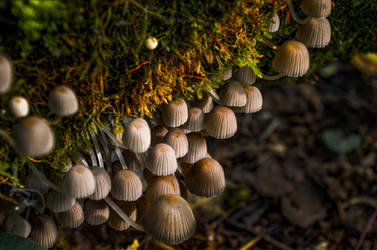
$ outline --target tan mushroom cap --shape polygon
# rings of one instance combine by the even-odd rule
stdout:
[[[286,76],[291,77],[300,77],[306,74],[308,70],[310,65],[310,61],[308,49],[306,47],[303,43],[296,41],[291,40],[283,43],[279,48],[272,62],[272,66],[274,70]]]
[[[18,235],[18,236],[26,238],[30,234],[31,230],[31,226],[29,222],[25,219],[22,217],[18,215],[9,215],[5,220],[3,227],[5,232],[11,234]]]
[[[240,68],[239,68],[234,71],[234,79],[244,85],[250,85],[254,84],[256,80],[256,76],[252,68],[248,66],[244,66]]]
[[[166,144],[162,143],[161,143],[154,146],[148,156],[147,163],[147,167],[150,172],[155,175],[160,176],[164,176],[172,174],[177,170],[177,162],[174,149],[170,146]]]
[[[75,203],[75,198],[65,193],[58,192],[54,190],[50,190],[47,194],[46,199],[46,205],[48,209],[55,213],[67,211],[73,207]]]
[[[206,156],[207,150],[207,146],[205,138],[199,134],[195,133],[191,133],[186,137],[188,138],[189,148],[188,152],[184,158],[182,160],[187,163],[194,163],[199,160]]]
[[[235,109],[236,112],[248,113],[252,113],[257,112],[261,110],[263,105],[263,100],[262,95],[260,91],[257,87],[253,86],[247,86],[246,85],[245,90],[247,96],[247,100],[246,105],[242,107],[236,108]]]
[[[146,197],[148,201],[153,202],[159,198],[161,196],[169,194],[173,194],[180,195],[180,190],[178,181],[175,175],[170,175],[166,176],[155,176],[151,178],[148,182],[148,186],[146,190],[145,197]]]
[[[179,244],[190,238],[194,233],[196,229],[196,221],[188,202],[178,195],[169,194],[169,195],[162,196],[155,202],[150,207],[143,218],[144,225],[147,232],[151,234],[152,237],[167,244],[174,245]]]
[[[115,230],[119,231],[123,231],[128,229],[130,225],[129,224],[129,223],[124,220],[112,209],[110,209],[110,214],[109,218],[107,222],[108,225]],[[115,202],[127,216],[129,216],[131,220],[136,221],[137,216],[137,212],[135,203],[134,202],[116,201]]]
[[[208,92],[204,92],[202,97],[203,98],[197,101],[198,102],[193,103],[193,106],[196,107],[201,108],[204,114],[211,112],[214,106],[213,100],[211,96],[210,96]]]
[[[29,104],[27,100],[23,97],[19,96],[16,96],[12,98],[9,103],[9,109],[12,115],[15,117],[19,118],[27,116],[29,113]]]
[[[108,220],[110,212],[110,210],[108,206],[104,200],[94,201],[96,200],[88,200],[85,202],[84,211],[84,215],[86,223],[90,225],[95,226],[100,225],[104,223]]]
[[[49,185],[43,181],[41,181],[39,177],[32,173],[28,175],[27,175],[24,182],[25,187],[28,188],[37,190],[43,194],[45,194],[47,193],[49,189]]]
[[[63,227],[74,228],[81,226],[84,221],[84,214],[83,210],[81,206],[77,201],[74,206],[70,209],[64,212],[59,213],[56,215],[57,219],[59,222]]]
[[[5,92],[10,88],[13,75],[13,69],[11,63],[5,56],[1,55],[0,56],[0,93],[4,93]]]
[[[228,83],[220,89],[220,99],[222,104],[227,106],[234,107],[241,107],[245,105],[246,103],[246,94],[242,85],[237,81],[233,80]]]
[[[155,145],[163,142],[163,139],[168,132],[168,129],[166,127],[159,125],[152,128],[152,145]]]
[[[148,124],[144,119],[140,118],[136,118],[131,121],[126,128],[123,135],[123,142],[126,147],[132,151],[136,153],[141,153],[147,151],[150,145],[151,141],[151,132]]]
[[[308,16],[318,18],[324,17],[328,17],[331,13],[331,8],[332,8],[331,4],[331,0],[302,0],[302,4],[301,6],[304,13]]]
[[[67,173],[65,177],[63,182],[64,190],[67,194],[76,198],[85,198],[91,196],[95,192],[96,184],[96,180],[92,172],[89,168],[85,167],[84,165],[78,164],[71,168]]]
[[[27,156],[36,157],[42,156],[47,154],[53,149],[54,145],[54,136],[52,131],[47,121],[36,116],[31,116],[24,119],[16,126],[15,135],[15,144],[17,149],[23,154]]]
[[[52,217],[51,217],[47,215],[40,215],[33,218],[31,225],[32,225],[32,229],[29,238],[34,241],[41,246],[45,248],[51,248],[54,246],[58,239],[58,231],[55,223]]]
[[[91,170],[94,176],[96,182],[95,189],[94,193],[90,196],[89,195],[89,199],[98,200],[104,199],[109,193],[111,189],[111,179],[108,173],[104,168],[98,167],[92,167]]]
[[[188,117],[188,107],[186,102],[181,98],[178,99],[167,104],[162,105],[162,119],[165,125],[169,127],[178,127],[182,125],[187,121]]]
[[[193,166],[185,177],[185,181],[186,185],[190,192],[199,196],[204,197],[213,197],[218,195],[222,193],[225,188],[225,177],[223,169],[219,163],[215,160],[211,158],[205,158],[200,160]]]
[[[55,114],[59,116],[69,116],[74,114],[77,112],[79,107],[78,102],[76,95],[72,89],[64,85],[60,85],[53,89],[50,93],[48,99],[48,105],[51,111]]]
[[[329,43],[331,39],[331,27],[329,22],[327,18],[310,18],[308,22],[304,24],[300,25],[296,35],[297,39],[302,42],[307,46],[311,48],[322,48],[326,47]]]
[[[271,21],[268,28],[269,32],[274,33],[278,31],[280,26],[280,19],[278,14],[276,13],[274,13],[271,19]]]
[[[188,150],[188,142],[187,137],[183,130],[178,128],[177,128],[170,130],[166,135],[163,142],[170,146],[174,149],[176,158],[180,158],[187,154]]]
[[[113,176],[112,181],[112,186],[111,193],[114,198],[118,200],[129,201],[135,201],[139,198],[141,197],[143,189],[141,180],[140,179],[138,175],[134,172],[126,169],[127,170],[121,170],[119,171]]]
[[[237,122],[236,117],[234,113],[231,109],[224,106],[217,106],[209,115],[206,119],[205,121],[205,125],[208,135],[218,139],[224,139],[232,137],[236,132],[237,130]]]
[[[203,129],[204,125],[204,113],[202,109],[197,107],[192,107],[189,109],[189,113],[188,120],[184,126],[185,129],[192,132],[199,132]]]

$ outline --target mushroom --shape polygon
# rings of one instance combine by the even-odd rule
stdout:
[[[78,164],[71,168],[67,173],[63,181],[64,189],[67,194],[76,198],[85,198],[91,196],[95,192],[96,186],[96,180],[92,172],[89,168],[85,167],[84,165]]]
[[[20,96],[17,96],[12,98],[9,104],[9,107],[11,114],[17,118],[19,118],[27,116],[29,112],[29,106],[28,102],[25,98]]]
[[[54,246],[58,239],[58,231],[55,223],[52,217],[51,217],[47,215],[40,215],[35,217],[34,217],[31,224],[32,225],[32,229],[29,238],[34,241],[41,246],[45,248],[51,248]]]
[[[232,75],[232,69],[229,69],[224,71],[222,76],[221,79],[222,81],[226,81],[230,79],[231,79]]]
[[[142,153],[148,150],[149,147],[151,142],[151,132],[148,124],[144,119],[140,118],[136,118],[131,121],[126,128],[123,135],[123,142],[126,147],[132,151],[136,153]]]
[[[278,14],[276,13],[274,13],[271,19],[271,21],[269,25],[268,30],[269,32],[273,33],[277,32],[280,26],[280,19]]]
[[[199,134],[195,133],[191,133],[187,135],[188,141],[188,152],[184,158],[182,160],[183,162],[188,163],[194,163],[199,160],[206,156],[207,150],[207,146],[205,138]]]
[[[81,226],[84,220],[84,214],[83,210],[81,206],[77,201],[72,208],[64,212],[59,213],[56,215],[57,219],[59,222],[63,227],[74,228]]]
[[[78,111],[78,107],[79,107],[77,98],[73,90],[70,88],[64,85],[60,85],[53,89],[50,93],[48,97],[48,105],[51,111],[55,114],[62,117],[69,116],[74,114]]]
[[[169,194],[173,194],[180,195],[180,190],[178,181],[175,175],[170,175],[166,176],[153,176],[148,182],[148,186],[145,193],[145,196],[148,201],[153,202],[159,198],[161,196]]]
[[[246,94],[243,87],[238,81],[232,80],[220,89],[220,99],[222,104],[227,106],[236,107],[240,107],[245,105],[246,103]]]
[[[50,190],[47,194],[46,199],[46,205],[48,209],[55,213],[67,211],[73,207],[75,203],[75,198],[65,193],[62,193],[54,190]]]
[[[186,135],[183,131],[182,129],[177,128],[170,130],[166,135],[163,142],[170,146],[174,149],[176,158],[180,158],[187,154],[188,150],[188,140]]]
[[[196,107],[192,107],[189,109],[188,118],[188,119],[184,126],[185,129],[192,132],[199,132],[203,129],[204,123],[204,113],[201,108]]]
[[[45,182],[41,180],[38,176],[33,173],[27,175],[24,181],[24,184],[26,188],[33,189],[37,190],[43,194],[45,194],[47,193],[49,189],[49,185]]]
[[[22,217],[18,215],[9,215],[5,220],[3,227],[5,232],[11,234],[18,235],[18,236],[26,238],[30,234],[31,230],[31,226],[29,222],[25,219]]]
[[[331,0],[302,0],[301,7],[304,13],[308,16],[318,18],[324,17],[328,17],[331,13]]]
[[[196,221],[188,202],[178,195],[172,194],[162,196],[150,206],[143,218],[145,229],[154,238],[167,244],[175,245],[183,242],[192,236],[196,229]]]
[[[27,156],[36,157],[42,156],[47,154],[53,149],[54,145],[54,137],[53,133],[48,124],[46,120],[39,118],[35,116],[31,116],[24,119],[16,126],[15,133],[15,145],[18,150],[23,154]]]
[[[310,18],[308,22],[304,24],[300,25],[299,29],[297,31],[296,35],[297,39],[303,43],[310,48],[322,48],[326,47],[329,43],[331,39],[331,27],[329,22],[327,18]]]
[[[198,102],[193,103],[193,106],[196,107],[201,108],[204,114],[208,113],[212,110],[214,106],[212,97],[207,93],[209,92],[204,92],[202,97],[203,98],[197,101]]]
[[[152,133],[151,131],[152,137],[152,145],[155,145],[163,142],[163,139],[168,132],[168,129],[165,127],[161,125],[159,125],[152,128]]]
[[[177,167],[177,162],[174,149],[170,146],[166,144],[162,143],[161,143],[154,146],[148,156],[147,163],[147,167],[150,172],[155,175],[160,176],[164,176],[172,174],[176,171]]]
[[[115,211],[111,209],[109,218],[107,222],[108,225],[115,230],[119,231],[123,231],[128,229],[130,225],[129,224],[129,223],[122,219]],[[114,201],[131,220],[136,221],[137,216],[137,212],[136,208],[135,203],[131,202],[119,201]]]
[[[260,91],[257,87],[253,86],[245,86],[244,88],[246,93],[247,99],[246,105],[242,106],[244,107],[238,107],[233,109],[237,112],[246,113],[253,113],[258,111],[261,110],[263,103],[262,95]]]
[[[89,199],[98,200],[100,200],[106,197],[109,193],[111,189],[111,180],[109,175],[105,169],[100,167],[95,167],[91,169],[91,170],[94,176],[96,182],[95,189],[94,193],[90,196],[89,195]]]
[[[144,169],[144,165],[140,162],[136,154],[133,152],[129,150],[124,150],[122,153],[123,156],[128,168],[129,169],[136,172],[142,171]]]
[[[234,113],[231,109],[224,106],[217,106],[209,115],[206,119],[205,121],[205,125],[208,135],[218,139],[224,139],[232,137],[236,132],[237,130],[237,122],[236,117]]]
[[[188,108],[186,102],[181,98],[178,99],[167,104],[162,105],[162,119],[165,125],[169,127],[178,127],[186,122],[188,118]]]
[[[104,223],[108,220],[110,212],[109,208],[105,201],[102,200],[98,201],[91,200],[87,200],[85,203],[84,210],[85,221],[90,225],[95,226],[100,225]]]
[[[0,93],[4,93],[5,92],[10,88],[13,75],[13,69],[11,63],[4,55],[0,55]]]
[[[158,44],[158,40],[157,39],[153,37],[149,37],[147,40],[146,38],[145,45],[147,48],[147,49],[151,50],[155,50],[153,49],[157,48]]]
[[[215,160],[211,158],[204,158],[195,163],[195,165],[190,169],[185,177],[185,182],[187,187],[190,192],[199,196],[204,197],[213,197],[218,195],[222,193],[225,188],[226,183],[223,169],[219,163]]]
[[[142,196],[142,183],[138,175],[132,171],[130,170],[120,170],[113,176],[112,181],[112,186],[111,193],[114,198],[118,200],[129,201],[135,201]]]
[[[233,74],[234,79],[238,81],[244,85],[250,85],[254,84],[256,80],[256,76],[252,68],[248,66],[243,66],[243,67],[236,69]]]

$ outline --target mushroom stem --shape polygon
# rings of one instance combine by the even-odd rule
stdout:
[[[85,158],[83,156],[80,152],[76,151],[74,155],[74,161],[77,163],[82,164],[87,167],[89,167],[89,165]]]
[[[262,42],[271,48],[275,50],[279,47],[276,45],[267,38],[266,37],[262,35]]]
[[[53,189],[58,192],[62,193],[62,192],[61,188],[60,188],[48,180],[46,176],[39,170],[37,169],[31,161],[28,161],[28,165],[31,169],[33,173],[34,174],[43,182],[44,182],[50,186]]]
[[[115,151],[118,158],[122,167],[122,169],[128,169],[127,165],[126,164],[123,156],[121,152],[119,147],[115,147]]]
[[[96,156],[94,152],[93,146],[92,145],[90,141],[90,139],[88,139],[85,135],[83,131],[82,134],[82,135],[87,144],[90,156],[92,165],[94,167],[98,166]]]
[[[126,148],[123,144],[123,143],[119,141],[116,137],[111,131],[111,130],[107,125],[103,124],[101,125],[103,126],[99,126],[96,122],[97,127],[99,127],[104,133],[105,131],[105,134],[109,137],[111,141],[114,145],[115,146],[117,146],[121,148],[126,149]]]
[[[220,98],[217,94],[212,88],[209,92],[208,90],[208,92],[211,96],[215,102],[219,104],[220,102]]]
[[[118,205],[117,205],[109,196],[105,198],[104,199],[109,206],[124,220],[131,226],[137,230],[140,231],[145,232],[144,227],[141,225],[133,221],[130,217],[126,215]]]
[[[304,24],[308,21],[310,17],[308,17],[304,19],[303,20],[298,17],[294,9],[294,7],[292,1],[293,0],[289,0],[288,3],[289,9],[293,19],[298,23],[300,24]]]
[[[42,215],[45,209],[46,205],[46,204],[44,196],[41,192],[35,189],[26,188],[20,189],[22,188],[18,188],[13,192],[24,192],[22,193],[30,192],[35,193],[39,195],[42,203],[42,207],[41,211]],[[31,205],[30,203],[29,205]]]
[[[263,78],[265,80],[271,80],[271,81],[279,79],[283,77],[284,75],[280,73],[279,74],[272,76],[267,75],[263,75],[262,79]]]
[[[91,128],[88,128],[89,133],[94,146],[94,147],[97,157],[99,164],[100,167],[103,168],[104,168],[104,163],[103,159],[98,142],[97,138],[95,134]]]
[[[0,137],[4,137],[2,138],[13,148],[15,148],[15,142],[10,136],[7,132],[2,129],[0,129]]]
[[[111,167],[111,153],[109,148],[109,144],[107,143],[107,139],[104,133],[100,128],[99,130],[101,134],[101,137],[99,137],[99,140],[105,152],[105,165],[107,170],[109,170]]]

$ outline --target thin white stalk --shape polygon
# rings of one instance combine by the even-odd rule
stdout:
[[[89,167],[89,165],[85,158],[83,156],[80,152],[77,151],[75,152],[75,156],[76,160],[75,158],[76,163],[80,163],[87,167]]]
[[[110,139],[111,141],[114,145],[115,146],[117,146],[124,149],[128,149],[123,145],[123,143],[119,141],[116,137],[111,131],[111,130],[107,125],[103,124],[102,124],[101,128],[106,134]],[[99,127],[98,123],[97,126]]]
[[[284,75],[280,73],[279,74],[272,76],[267,75],[263,75],[263,76],[262,78],[266,80],[271,80],[271,81],[279,79],[283,77]]]
[[[289,9],[293,19],[298,23],[300,24],[304,24],[311,18],[309,17],[305,18],[304,20],[299,18],[296,13],[294,9],[294,7],[292,1],[293,0],[289,0],[288,3]]]
[[[22,188],[17,188],[16,192],[24,192],[22,193],[30,192],[35,193],[39,195],[42,203],[42,206],[41,213],[43,213],[45,209],[46,205],[45,199],[43,194],[38,190],[29,188],[25,188],[21,189]]]
[[[103,168],[104,168],[104,163],[100,149],[97,138],[95,134],[91,128],[88,128],[89,133],[91,138],[94,145],[94,147],[97,157],[99,164],[100,167]]]
[[[122,169],[128,169],[127,165],[126,164],[123,156],[121,152],[119,147],[115,147],[115,151],[122,167]]]
[[[215,102],[219,104],[220,102],[220,98],[217,94],[212,88],[210,91],[208,91],[211,96]]]
[[[107,142],[107,140],[106,136],[102,130],[100,128],[99,130],[101,134],[101,137],[98,137],[99,140],[105,152],[105,165],[107,170],[109,170],[111,167],[111,154],[109,146]]]
[[[95,154],[91,143],[90,140],[89,141],[83,132],[82,135],[88,146],[88,148],[91,160],[92,166],[98,166],[96,156]]]
[[[28,165],[31,169],[33,173],[34,174],[43,182],[47,184],[53,189],[58,192],[61,192],[62,194],[62,189],[57,186],[48,180],[48,179],[41,171],[37,169],[31,161],[28,161]]]

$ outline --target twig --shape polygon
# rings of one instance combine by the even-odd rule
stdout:
[[[362,232],[359,240],[356,247],[355,246],[355,250],[359,250],[363,243],[365,239],[367,234],[371,229],[371,228],[377,217],[377,208],[375,211],[369,219],[368,222]]]

